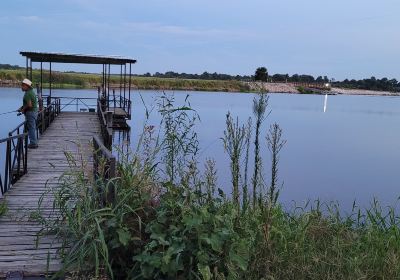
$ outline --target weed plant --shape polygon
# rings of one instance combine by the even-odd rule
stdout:
[[[3,199],[0,203],[0,217],[1,217],[7,214],[8,212],[8,205],[7,201]]]
[[[68,272],[79,272],[82,279],[86,273],[118,279],[400,279],[400,220],[394,208],[382,208],[376,200],[365,212],[355,206],[350,214],[342,216],[339,206],[317,202],[286,211],[279,202],[278,164],[280,151],[284,145],[281,128],[275,124],[271,126],[267,140],[263,145],[268,145],[271,155],[271,181],[263,193],[258,187],[254,204],[243,198],[240,203],[240,194],[245,194],[246,180],[241,168],[248,155],[251,121],[244,125],[229,115],[223,141],[232,162],[232,197],[228,196],[218,187],[215,161],[208,159],[203,173],[199,172],[194,162],[197,143],[194,130],[197,118],[187,103],[176,108],[171,99],[166,98],[159,109],[164,116],[161,137],[155,136],[154,128],[146,125],[136,150],[118,165],[118,176],[108,181],[94,180],[85,168],[74,169],[60,178],[60,186],[54,191],[55,200],[50,218],[42,213],[39,219],[43,225],[42,234],[51,233],[57,235],[64,245],[60,252],[63,259],[63,269],[55,277],[61,276]],[[104,196],[112,188],[115,199],[103,201]],[[79,166],[71,155],[69,157],[72,166]]]

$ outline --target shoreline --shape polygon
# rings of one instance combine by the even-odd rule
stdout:
[[[299,87],[291,83],[267,83],[253,82],[249,84],[250,88],[255,89],[262,90],[262,89],[272,93],[278,93],[299,94],[303,94],[296,89]],[[354,89],[349,89],[333,87],[328,91],[322,92],[318,95],[325,95],[323,94],[334,95],[358,95],[379,96],[400,96],[400,92],[376,91],[372,90]]]
[[[254,93],[259,92],[263,90],[273,94],[277,94],[281,93],[286,94],[302,94],[307,95],[311,94],[318,95],[322,95],[326,94],[331,95],[354,95],[377,96],[400,96],[400,92],[377,91],[371,90],[356,89],[352,89],[332,87],[331,90],[319,93],[309,93],[307,94],[298,92],[296,85],[289,83],[272,83],[250,82],[242,82],[249,87],[250,91],[236,91],[227,89],[221,90],[215,90],[195,88],[161,88],[154,87],[150,88],[146,87],[138,87],[134,85],[131,90],[156,90],[179,91],[195,91],[201,92],[201,91],[218,93],[218,92],[241,93]],[[55,85],[53,89],[73,90],[82,89],[91,89],[95,90],[97,87],[93,86],[89,86],[84,87],[76,85],[71,85],[58,87]],[[0,88],[19,88],[19,84],[0,84]]]

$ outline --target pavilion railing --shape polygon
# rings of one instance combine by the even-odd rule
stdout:
[[[126,114],[126,118],[130,120],[131,118],[131,100],[122,95],[115,94],[115,93],[114,89],[111,94],[109,91],[105,91],[102,93],[99,92],[99,94],[98,98],[101,102],[103,111],[107,111],[112,110],[118,108],[122,109],[125,113]]]
[[[114,96],[109,100],[109,104],[115,108],[120,108],[125,111],[127,119],[131,119],[131,100],[128,99],[123,97],[124,96]]]
[[[94,112],[96,108],[97,104],[97,98],[83,97],[51,97],[51,100],[58,99],[60,100],[60,110],[63,111],[81,112],[92,111]]]

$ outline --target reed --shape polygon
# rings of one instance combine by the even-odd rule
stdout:
[[[261,129],[261,126],[263,122],[270,113],[271,112],[266,112],[268,105],[269,97],[266,93],[262,92],[258,95],[258,99],[256,96],[253,100],[253,112],[255,119],[255,129],[254,152],[254,172],[252,180],[253,188],[253,206],[254,208],[257,200],[257,189],[260,189],[262,181],[260,170],[262,169],[262,160],[260,154],[260,144],[259,137]]]
[[[271,179],[269,188],[268,192],[269,200],[268,202],[273,205],[275,205],[278,199],[279,195],[279,190],[277,190],[278,180],[278,171],[279,155],[286,142],[287,141],[282,139],[282,130],[278,124],[275,123],[270,126],[269,132],[266,137],[268,149],[269,149],[271,157]]]

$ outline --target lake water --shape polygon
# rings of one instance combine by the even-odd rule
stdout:
[[[283,130],[283,137],[287,142],[281,153],[279,172],[279,179],[283,185],[280,200],[287,205],[294,201],[300,204],[307,200],[337,201],[346,209],[350,208],[355,199],[360,206],[367,207],[375,197],[384,205],[395,205],[400,194],[400,173],[398,169],[400,165],[400,97],[342,96],[328,96],[327,111],[323,113],[324,96],[314,95],[270,94],[270,115],[265,121],[261,138],[263,146],[264,175],[268,182],[270,174],[268,169],[270,158],[266,148],[265,133],[272,122],[277,122]],[[221,139],[225,126],[225,117],[228,110],[243,123],[252,115],[252,106],[253,94],[235,93],[186,92],[175,92],[176,105],[182,104],[187,94],[190,94],[190,103],[200,116],[201,120],[196,127],[200,142],[200,161],[210,156],[217,161],[219,183],[225,191],[230,192],[229,164],[228,157],[224,152]],[[131,137],[133,146],[143,126],[145,111],[140,94],[148,107],[152,107],[160,93],[153,91],[134,91],[132,98],[133,102],[131,126]],[[0,88],[0,113],[19,108],[23,93],[20,89]],[[24,120],[14,114],[0,115],[0,138],[5,137],[8,131]],[[52,95],[91,97],[97,97],[97,90],[55,90]],[[154,110],[148,124],[159,126],[160,117]],[[0,166],[3,170],[4,147],[0,146]]]

